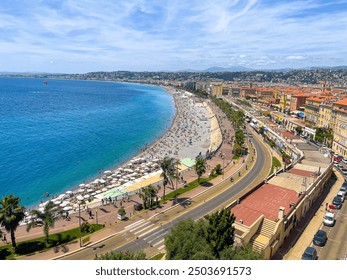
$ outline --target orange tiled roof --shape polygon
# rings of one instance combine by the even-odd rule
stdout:
[[[336,105],[338,105],[347,106],[347,98],[345,99],[343,99],[333,103]]]

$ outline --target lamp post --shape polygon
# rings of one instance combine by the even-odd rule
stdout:
[[[222,180],[224,180],[224,172],[225,174],[224,169],[224,165],[225,155],[223,152],[222,156],[223,164],[223,169]]]
[[[96,224],[98,224],[98,210],[96,208]]]
[[[81,212],[80,205],[81,207],[81,203],[79,200],[78,204],[79,208],[79,232],[80,234],[79,239],[80,243],[80,247],[82,247],[82,243],[81,236],[82,232],[81,234]]]
[[[178,161],[177,159],[175,166],[176,164],[176,179],[175,194],[175,205],[177,202],[177,194],[178,180]]]

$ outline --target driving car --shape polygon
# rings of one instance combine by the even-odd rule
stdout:
[[[332,205],[337,209],[341,209],[342,205],[342,200],[340,196],[335,196],[332,202]]]
[[[335,222],[335,214],[331,212],[326,212],[326,213],[323,219],[323,224],[327,226],[334,226]]]
[[[313,244],[317,245],[318,246],[324,246],[327,240],[327,233],[323,230],[318,230],[314,236],[313,240]]]
[[[311,247],[307,247],[304,252],[301,258],[303,260],[315,260],[319,257],[317,257],[317,252],[315,248]]]

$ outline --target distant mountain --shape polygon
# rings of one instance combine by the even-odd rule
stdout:
[[[343,70],[347,69],[347,66],[320,66],[314,67],[294,68],[286,68],[268,69],[248,68],[240,66],[222,67],[215,66],[202,70],[198,70],[188,69],[180,71],[181,72],[233,72],[254,71],[275,72],[284,72],[298,70],[317,70],[322,69],[327,70],[325,69],[339,70]]]
[[[183,72],[234,72],[249,71],[253,71],[253,69],[248,68],[240,66],[222,67],[214,66],[203,70],[199,70],[187,69],[180,71]]]

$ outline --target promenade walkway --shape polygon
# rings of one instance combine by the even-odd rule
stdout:
[[[155,210],[138,212],[134,210],[133,206],[135,202],[143,203],[138,195],[132,195],[128,201],[119,201],[114,205],[105,205],[92,209],[93,218],[89,220],[89,214],[86,212],[81,212],[81,220],[91,223],[105,224],[105,229],[91,235],[90,240],[90,245],[109,237],[122,231],[125,227],[142,219],[147,219],[174,206],[175,208],[175,201],[168,201]],[[238,179],[237,173],[241,169],[242,176],[246,173],[245,166],[251,169],[253,163],[250,156],[245,160],[242,158],[233,163],[232,156],[232,148],[230,138],[233,133],[233,129],[223,113],[213,104],[209,104],[213,109],[220,124],[221,129],[223,133],[223,142],[217,154],[207,161],[207,168],[206,177],[212,169],[218,164],[224,165],[225,169],[225,174],[218,177],[209,182],[208,186],[200,186],[186,193],[183,197],[188,198],[196,197],[199,194],[206,192],[214,186],[219,184],[223,180],[233,176],[235,183]],[[61,220],[57,222],[55,228],[50,231],[50,233],[60,232],[69,229],[78,227],[79,219],[78,212],[71,216],[71,221]],[[31,239],[37,237],[42,236],[42,227],[35,228],[28,233],[24,227],[20,227],[16,232],[17,241],[21,241]],[[55,253],[53,249],[21,258],[24,259],[47,259],[56,258],[62,256],[63,252]],[[126,209],[128,221],[118,221],[116,212],[121,205]],[[184,173],[184,180],[188,182],[195,180],[197,177],[194,170],[190,170]],[[79,250],[79,241],[68,244],[69,252]],[[162,195],[163,190],[161,187],[158,197]],[[182,187],[181,181],[177,187]],[[167,188],[167,193],[173,190]],[[201,203],[197,199],[195,203]],[[229,183],[228,188],[233,184]],[[250,151],[255,150],[250,147]],[[220,155],[225,155],[223,159]],[[254,159],[256,155],[252,155]]]

